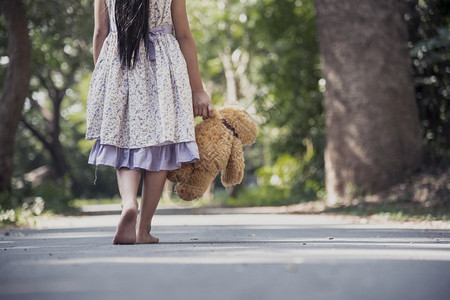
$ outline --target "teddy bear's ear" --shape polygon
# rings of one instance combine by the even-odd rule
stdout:
[[[244,110],[237,102],[235,103],[227,103],[222,107],[218,110],[219,112],[223,111],[225,112],[229,112],[230,110],[235,111],[235,110],[240,111],[244,111]]]
[[[223,118],[222,117],[220,113],[220,110],[219,110],[215,108],[213,108],[213,117],[211,118],[219,119]]]
[[[234,103],[227,103],[222,107],[225,108],[229,108],[243,110],[243,108],[236,102]]]
[[[231,103],[226,103],[225,106],[228,107],[233,107],[242,109],[239,104],[238,102],[235,102]]]

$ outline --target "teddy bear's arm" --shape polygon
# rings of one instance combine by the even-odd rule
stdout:
[[[194,167],[192,163],[184,163],[186,164],[182,164],[181,168],[174,170],[169,171],[167,177],[168,180],[172,182],[181,182],[187,180],[191,175],[194,169]]]
[[[244,169],[245,165],[244,162],[244,158],[241,141],[237,139],[234,139],[232,145],[231,152],[226,169],[222,173],[221,180],[224,186],[228,186],[235,185],[241,183],[244,173]]]

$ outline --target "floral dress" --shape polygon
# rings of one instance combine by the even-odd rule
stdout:
[[[138,59],[133,69],[123,68],[120,62],[114,9],[116,0],[105,0],[109,16],[110,30],[99,55],[92,77],[87,100],[87,124],[86,139],[96,140],[89,157],[89,164],[114,166],[117,170],[123,167],[137,170],[142,169],[152,171],[177,169],[184,163],[193,162],[199,159],[198,150],[195,138],[192,97],[186,63],[177,40],[173,34],[171,14],[171,0],[150,0],[149,19],[149,38],[141,40]],[[145,43],[149,43],[149,52],[146,52]]]

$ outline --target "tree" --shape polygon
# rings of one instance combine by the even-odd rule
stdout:
[[[24,102],[28,89],[31,71],[30,63],[31,57],[31,47],[28,34],[27,21],[25,8],[21,1],[5,0],[0,0],[0,11],[4,13],[9,39],[9,65],[2,90],[2,94],[0,100],[0,192],[9,192],[11,189],[11,179],[13,171],[13,166],[14,140],[19,122]]]
[[[189,12],[193,34],[196,41],[200,59],[202,76],[216,103],[226,95],[227,102],[237,101],[259,120],[261,133],[255,145],[246,151],[246,171],[252,173],[264,166],[257,174],[258,182],[268,182],[266,190],[273,190],[290,203],[322,197],[324,188],[323,178],[324,118],[322,100],[323,96],[319,89],[320,70],[313,1],[277,0],[245,1],[233,0],[205,1],[193,4]],[[290,172],[284,172],[282,183],[277,179],[279,174],[275,170],[287,163]],[[258,187],[261,192],[272,198],[271,194]],[[295,166],[289,163],[297,160]]]
[[[408,23],[410,52],[412,59],[413,74],[416,96],[426,149],[426,157],[427,163],[442,165],[447,159],[447,165],[450,157],[450,72],[448,67],[450,59],[450,5],[444,0],[407,0],[409,9],[405,17]]]
[[[422,157],[422,141],[417,107],[415,102],[407,43],[407,31],[403,15],[405,11],[404,2],[388,0],[373,1],[369,0],[315,0],[317,14],[318,34],[323,66],[323,72],[326,82],[325,103],[326,109],[327,143],[325,153],[326,181],[329,204],[348,199],[356,192],[378,192],[404,179],[409,169],[418,165]]]
[[[255,20],[254,25],[250,26],[251,54],[254,75],[250,79],[258,84],[257,99],[258,111],[264,118],[262,139],[268,139],[271,144],[271,156],[273,161],[269,169],[276,166],[291,161],[286,155],[290,156],[297,161],[297,168],[296,172],[284,172],[284,177],[289,173],[293,175],[288,184],[291,189],[288,202],[295,203],[307,200],[315,200],[323,197],[324,183],[323,159],[324,139],[324,127],[323,96],[319,88],[319,83],[321,77],[313,0],[298,1],[292,0],[265,0],[257,2],[255,10],[250,16],[250,20]],[[293,168],[292,164],[288,163],[287,168]],[[277,174],[273,174],[272,179],[277,178]]]
[[[81,79],[83,75],[91,69],[92,60],[88,42],[92,35],[92,4],[86,0],[74,2],[27,0],[27,6],[30,13],[30,34],[33,40],[33,67],[31,87],[28,96],[29,104],[23,113],[22,124],[32,133],[48,152],[53,166],[55,178],[59,179],[69,173],[70,165],[65,156],[63,143],[61,141],[61,128],[65,118],[60,114],[64,108],[63,101],[73,85]]]

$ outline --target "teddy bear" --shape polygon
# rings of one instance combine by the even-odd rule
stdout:
[[[241,183],[244,172],[244,163],[243,146],[253,144],[257,135],[257,126],[250,115],[244,110],[236,106],[230,106],[218,110],[214,110],[214,115],[195,126],[195,134],[200,158],[197,162],[182,164],[181,168],[174,170],[168,172],[167,178],[171,181],[177,183],[175,189],[178,196],[182,199],[188,201],[201,198],[211,183],[216,177],[219,172],[222,172],[221,177],[221,182],[225,187]]]

